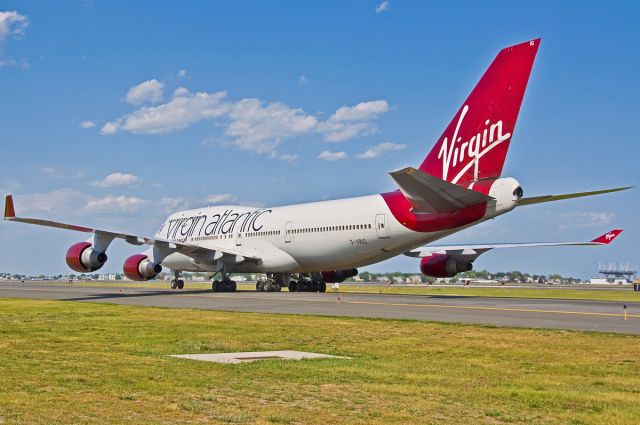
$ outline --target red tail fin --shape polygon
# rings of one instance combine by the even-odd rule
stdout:
[[[441,137],[418,169],[444,180],[465,186],[478,179],[495,178],[500,176],[534,60],[541,39],[536,39],[501,50],[446,129]]]

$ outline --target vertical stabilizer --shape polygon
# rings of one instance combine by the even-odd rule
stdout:
[[[441,179],[460,185],[467,186],[472,182],[481,179],[496,178],[500,176],[512,136],[533,63],[540,43],[540,38],[509,47],[500,51],[469,96],[457,112],[434,147],[418,169]]]

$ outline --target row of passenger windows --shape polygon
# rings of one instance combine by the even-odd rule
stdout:
[[[279,231],[265,231],[261,232],[253,232],[245,233],[246,237],[251,237],[270,236],[276,236],[281,234],[281,232]]]
[[[364,230],[373,228],[371,224],[361,224],[357,225],[346,225],[322,227],[291,229],[287,229],[287,234],[302,234],[326,232],[357,230]],[[243,233],[245,237],[277,236],[281,234],[281,231],[277,231],[252,232]],[[228,239],[232,238],[232,234],[225,235],[218,235],[199,237],[194,237],[193,241],[215,240],[220,239]]]
[[[287,230],[287,234],[300,234],[311,233],[328,232],[337,231],[358,230],[371,229],[373,225],[369,224],[361,224],[357,225],[349,225],[333,226],[323,227],[305,228],[293,229]]]
[[[195,241],[212,240],[224,239],[228,239],[232,238],[232,235],[230,234],[226,234],[228,235],[218,235],[199,237],[195,237],[191,240]]]

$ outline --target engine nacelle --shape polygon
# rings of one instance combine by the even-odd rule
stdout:
[[[106,253],[98,251],[88,242],[81,242],[71,246],[66,253],[66,261],[68,266],[73,270],[80,273],[84,273],[93,272],[101,268],[106,262],[108,257],[107,257]]]
[[[422,259],[420,263],[420,269],[423,274],[428,276],[441,278],[448,277],[452,277],[459,273],[472,270],[472,263],[468,261],[458,260],[451,257],[449,255],[436,253]]]
[[[149,260],[147,255],[141,254],[137,254],[131,256],[126,259],[123,265],[123,273],[130,279],[136,281],[146,281],[155,278],[162,270],[162,266]]]
[[[350,277],[356,276],[358,273],[358,269],[346,269],[348,270],[328,271],[324,271],[320,272],[324,281],[327,283],[339,283],[345,280]]]

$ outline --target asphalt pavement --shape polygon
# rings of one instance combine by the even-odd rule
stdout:
[[[578,330],[622,333],[640,335],[640,302],[596,301],[561,299],[479,297],[473,296],[454,296],[336,293],[290,293],[286,291],[275,293],[240,291],[233,293],[213,293],[208,290],[182,290],[139,288],[121,288],[79,285],[52,285],[25,283],[0,283],[0,297],[111,303],[131,305],[247,312],[404,319],[502,326]],[[626,303],[626,321],[624,307]]]

